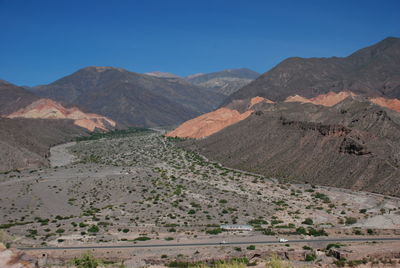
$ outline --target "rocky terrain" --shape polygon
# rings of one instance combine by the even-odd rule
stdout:
[[[120,68],[106,67],[87,67],[47,85],[35,87],[34,91],[37,95],[58,101],[67,107],[76,106],[84,112],[99,114],[110,118],[122,126],[143,126],[150,127],[175,125],[209,111],[218,106],[224,99],[223,95],[193,85],[181,79],[167,79],[149,75],[134,73]]]
[[[187,81],[197,86],[203,87],[228,96],[232,94],[252,81],[257,78],[260,74],[254,71],[244,68],[239,69],[230,69],[217,72],[203,74],[203,73],[193,75],[186,77]]]
[[[400,38],[388,38],[378,43],[360,50],[345,58],[289,58],[227,98],[224,105],[216,110],[185,122],[165,135],[172,137],[199,139],[185,142],[185,146],[225,165],[287,180],[376,192],[400,196],[399,181],[399,143],[400,79]]]
[[[305,103],[283,103],[271,104],[262,102],[252,108],[256,110],[245,119],[218,132],[204,139],[186,141],[185,146],[198,151],[211,159],[223,163],[228,166],[284,179],[293,182],[306,182],[314,184],[333,186],[396,195],[400,195],[399,180],[399,152],[400,114],[383,108],[363,99],[349,98],[332,107],[327,107]]]

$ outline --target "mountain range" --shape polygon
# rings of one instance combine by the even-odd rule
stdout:
[[[301,58],[297,57],[289,58],[280,63],[269,71],[263,74],[258,78],[231,95],[225,100],[224,104],[227,104],[236,99],[244,99],[256,96],[264,97],[273,101],[284,101],[288,96],[298,95],[309,98],[330,92],[350,91],[356,94],[365,95],[372,97],[400,98],[400,38],[389,37],[371,46],[359,50],[347,57],[341,58],[337,57],[327,58]]]
[[[171,137],[192,138],[182,143],[184,147],[197,151],[211,159],[232,167],[295,182],[302,182],[376,192],[400,196],[399,180],[400,175],[400,38],[388,38],[376,44],[358,51],[345,58],[289,58],[229,96],[217,110],[185,122],[166,135]]]
[[[257,78],[260,74],[256,72],[246,68],[242,68],[238,69],[229,69],[217,72],[203,74],[203,73],[191,75],[185,78],[189,82],[197,86],[209,89],[222,94],[228,96],[232,94],[252,81]]]
[[[210,90],[197,87],[180,78],[166,79],[155,76],[136,73],[119,68],[107,67],[87,67],[47,85],[39,86],[34,88],[34,93],[41,97],[48,98],[58,101],[67,107],[74,106],[85,112],[101,114],[110,118],[115,121],[121,126],[131,126],[150,127],[175,125],[206,112],[210,111],[219,105],[224,99],[223,95]]]

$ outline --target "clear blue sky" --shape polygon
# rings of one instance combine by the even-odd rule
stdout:
[[[190,0],[177,1],[171,0],[107,0],[0,0],[0,78],[19,85],[33,85],[49,83],[80,68],[93,65],[122,67],[135,72],[163,71],[170,72],[183,76],[199,72],[210,72],[230,68],[248,67],[259,72],[265,72],[284,59],[291,56],[314,57],[346,56],[359,48],[373,44],[388,36],[400,37],[400,1],[396,0],[306,0],[280,1]]]

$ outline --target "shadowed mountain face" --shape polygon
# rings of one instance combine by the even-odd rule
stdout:
[[[18,118],[14,119],[0,118],[0,171],[9,170],[19,168],[31,168],[49,165],[47,158],[49,154],[49,148],[54,145],[68,141],[77,136],[86,134],[86,130],[73,124],[73,120],[57,120],[35,119],[26,119]]]
[[[212,90],[219,93],[226,95],[230,95],[257,78],[260,74],[254,71],[244,68],[240,69],[231,69],[218,72],[203,74],[197,74],[186,77],[187,81],[195,85]]]
[[[26,106],[39,99],[39,98],[32,93],[20,87],[14,85],[3,80],[0,80],[0,115],[6,115],[14,112]]]
[[[48,85],[36,87],[35,92],[41,96],[57,100],[68,106],[76,106],[85,112],[95,113],[107,116],[123,125],[132,125],[148,127],[174,125],[204,113],[210,111],[221,103],[224,97],[220,94],[194,86],[180,78],[166,79],[127,71],[123,69],[108,67],[89,67],[80,70],[53,83]]]
[[[218,132],[204,139],[198,140],[189,140],[183,143],[185,147],[196,150],[210,158],[231,167],[250,171],[273,177],[286,178],[291,181],[302,182],[376,192],[400,196],[400,141],[399,137],[400,129],[400,114],[386,109],[365,101],[349,98],[333,107],[326,107],[312,104],[290,103],[269,104],[264,102],[256,105],[254,113],[245,119]]]
[[[356,94],[366,95],[372,97],[400,98],[400,38],[388,38],[372,46],[360,50],[345,58],[290,58],[285,60],[269,71],[265,73],[248,85],[242,88],[230,96],[224,103],[226,104],[236,99],[248,99],[252,97],[259,96],[275,101],[282,101],[291,96],[298,95],[309,98],[330,92],[350,91]]]

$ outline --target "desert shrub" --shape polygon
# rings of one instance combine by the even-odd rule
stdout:
[[[305,261],[310,262],[310,261],[314,261],[316,259],[316,255],[314,254],[306,254]]]
[[[250,220],[248,223],[248,224],[253,225],[269,224],[268,223],[268,222],[262,219],[252,219],[254,220]]]
[[[99,231],[99,227],[97,225],[93,225],[86,231],[93,233],[95,233]]]
[[[100,264],[100,262],[96,259],[93,256],[90,252],[86,252],[81,258],[76,258],[73,260],[73,264],[78,268],[95,268],[99,266]]]
[[[357,219],[353,217],[346,217],[345,222],[346,225],[351,225],[356,223],[357,221]]]
[[[306,218],[302,223],[302,224],[311,225],[313,224],[313,220],[310,218]]]
[[[314,195],[315,198],[320,199],[324,202],[327,203],[331,202],[330,201],[329,197],[325,194],[324,193],[316,192]]]
[[[222,233],[223,230],[220,228],[214,228],[216,229],[207,230],[206,232],[207,234],[211,234],[215,235],[221,233]]]
[[[264,230],[263,233],[265,235],[275,235],[276,233],[271,230],[273,229],[268,228]]]
[[[265,267],[268,268],[292,268],[294,267],[293,264],[287,261],[284,261],[277,256],[275,254],[271,259],[267,261]]]
[[[256,248],[256,246],[255,245],[251,245],[249,246],[245,249],[251,250],[255,250]]]
[[[151,239],[151,238],[144,236],[140,236],[142,237],[138,237],[133,240],[135,241],[146,241]]]

